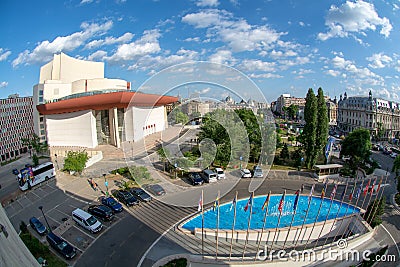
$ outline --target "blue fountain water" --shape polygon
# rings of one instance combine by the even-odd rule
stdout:
[[[357,208],[344,203],[341,206],[339,201],[332,201],[328,199],[324,199],[322,205],[317,221],[323,221],[326,219],[334,219],[339,209],[338,218],[361,211]],[[256,196],[253,201],[253,205],[250,229],[262,229],[265,210],[261,209],[267,196]],[[249,199],[242,199],[237,201],[235,228],[237,230],[247,230],[250,208],[246,211],[243,210]],[[268,213],[265,228],[276,228],[277,226],[279,215],[278,207],[281,197],[280,195],[275,195],[270,197],[270,202],[268,208]],[[294,212],[294,206],[295,195],[286,195],[285,202],[279,224],[278,228],[286,227],[290,225]],[[226,203],[220,206],[219,229],[232,229],[234,210],[231,203]],[[308,205],[309,200],[308,196],[300,196],[297,209],[292,226],[297,226],[303,224],[304,219]],[[314,223],[322,200],[318,197],[312,197],[305,224]],[[217,209],[214,211],[211,209],[204,212],[204,228],[216,229],[217,219]],[[202,216],[200,214],[187,221],[182,227],[185,229],[192,230],[195,228],[201,228],[202,222]],[[327,218],[329,208],[330,210]]]

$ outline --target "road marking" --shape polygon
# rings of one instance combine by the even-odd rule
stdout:
[[[385,230],[392,240],[396,247],[398,252],[400,258],[400,250],[398,246],[397,247],[397,243],[393,237],[383,224],[381,224],[382,228]]]

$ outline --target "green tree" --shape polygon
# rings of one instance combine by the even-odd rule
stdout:
[[[48,146],[47,142],[42,142],[40,141],[40,137],[34,133],[30,137],[21,139],[22,145],[30,147],[28,148],[33,152],[33,156],[36,156],[37,160],[33,162],[35,166],[38,165],[39,161],[38,162],[38,155],[44,153],[48,151]]]
[[[280,153],[280,157],[283,159],[289,159],[289,152],[287,144],[285,143]]]
[[[398,173],[400,170],[400,155],[398,155],[395,159],[393,163],[392,170],[392,172],[395,172],[397,176],[398,174]]]
[[[163,169],[165,173],[166,166],[166,163],[169,156],[170,158],[170,153],[166,148],[162,147],[158,149],[157,152],[158,155],[160,160],[161,160],[163,164]]]
[[[383,123],[381,122],[377,122],[377,138],[379,139],[383,138],[386,130],[383,126]]]
[[[317,103],[317,115],[316,136],[315,149],[314,154],[315,152],[315,158],[318,158],[319,155],[324,153],[324,149],[326,145],[328,136],[329,124],[327,107],[322,88],[318,88]]]
[[[368,159],[370,155],[370,151],[372,146],[371,144],[369,131],[367,129],[359,128],[350,133],[342,142],[341,147],[340,156],[350,156],[351,160],[350,161],[353,169],[357,169],[360,163]]]
[[[150,173],[149,173],[147,168],[143,166],[130,166],[129,169],[132,179],[141,185],[146,184],[147,182],[151,177]]]
[[[299,110],[299,107],[297,105],[291,104],[287,109],[287,111],[289,118],[294,119],[296,118],[298,110]]]
[[[62,170],[67,171],[82,172],[89,158],[87,152],[85,151],[68,151],[66,157],[64,161],[64,169]]]
[[[306,98],[306,102],[304,111],[304,115],[305,125],[302,133],[300,138],[305,152],[305,158],[306,156],[305,163],[307,168],[311,169],[316,161],[315,145],[316,141],[317,114],[317,99],[312,88],[311,87],[308,91]]]
[[[364,217],[368,219],[368,223],[374,228],[382,223],[382,221],[381,217],[384,213],[385,208],[386,200],[385,196],[382,197],[374,200],[367,208],[366,214]]]

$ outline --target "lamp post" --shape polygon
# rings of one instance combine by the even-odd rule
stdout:
[[[55,161],[57,168],[58,171],[59,169],[59,167],[57,158],[57,154],[55,154]]]
[[[42,213],[48,227],[50,232],[52,232],[52,230],[49,224],[45,215],[43,211],[43,206],[39,206],[38,208],[40,209]]]

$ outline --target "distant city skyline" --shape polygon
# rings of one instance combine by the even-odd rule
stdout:
[[[21,96],[32,96],[32,88],[38,81],[40,66],[52,60],[53,54],[63,52],[75,58],[105,62],[105,77],[122,79],[132,82],[132,89],[137,90],[152,75],[172,65],[193,61],[208,61],[230,66],[248,75],[261,90],[269,103],[276,100],[281,94],[288,93],[297,97],[304,97],[309,87],[315,90],[322,86],[325,93],[333,98],[345,92],[350,96],[362,95],[367,97],[369,90],[376,97],[399,102],[400,86],[399,78],[400,56],[398,45],[400,39],[399,22],[400,2],[382,1],[315,1],[311,6],[295,1],[208,0],[170,1],[89,0],[53,1],[45,0],[30,6],[24,1],[5,1],[0,12],[3,28],[0,45],[0,99],[17,92]],[[226,98],[226,92],[214,90],[205,84],[196,89],[202,96],[217,99]]]

